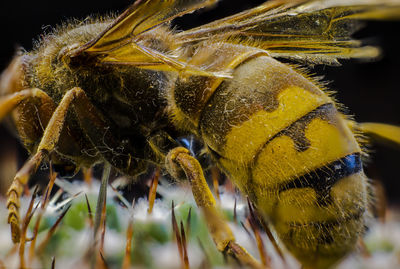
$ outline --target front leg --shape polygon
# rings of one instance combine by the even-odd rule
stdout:
[[[183,170],[191,184],[193,195],[197,205],[202,211],[207,223],[209,231],[219,251],[229,254],[239,261],[243,265],[253,268],[262,268],[262,265],[258,262],[242,247],[235,242],[235,238],[233,234],[216,205],[216,202],[210,190],[204,177],[203,171],[200,164],[189,152],[186,148],[178,147],[171,150],[166,157],[166,168],[171,175],[175,177],[179,175],[179,171]]]
[[[19,242],[20,238],[19,217],[20,197],[22,193],[24,185],[28,183],[30,176],[35,173],[35,172],[42,161],[55,147],[59,139],[65,120],[66,115],[69,107],[74,98],[75,92],[75,88],[67,92],[53,113],[46,127],[37,150],[35,154],[29,159],[17,173],[7,193],[8,198],[7,202],[8,214],[8,222],[11,225],[12,239],[14,243]],[[9,97],[5,97],[2,101],[0,108],[0,114],[5,115],[13,109],[25,98],[32,96],[39,96],[44,100],[50,99],[43,91],[35,89],[30,90],[22,91]]]
[[[59,141],[62,129],[66,123],[65,120],[69,110],[73,108],[83,130],[93,145],[101,154],[104,160],[108,162],[113,166],[125,173],[131,173],[144,169],[145,161],[134,158],[129,154],[121,154],[117,155],[113,152],[120,144],[110,133],[105,130],[110,126],[104,119],[87,97],[84,91],[80,88],[76,87],[68,91],[64,96],[52,114],[50,119],[44,131],[35,154],[29,159],[17,173],[8,191],[8,199],[7,203],[8,213],[8,221],[11,225],[12,239],[16,244],[20,240],[19,217],[20,197],[22,193],[24,185],[28,183],[30,176],[35,173],[42,160],[52,152],[56,147]],[[8,114],[17,107],[19,103],[28,98],[36,97],[50,104],[51,99],[43,91],[36,89],[31,89],[14,94],[0,99],[0,117]],[[98,148],[107,144],[109,150],[101,152]]]

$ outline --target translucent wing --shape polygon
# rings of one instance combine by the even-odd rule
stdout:
[[[96,55],[100,64],[120,64],[136,66],[141,68],[161,70],[183,71],[200,75],[225,76],[220,74],[210,74],[193,66],[189,66],[174,54],[174,48],[170,48],[165,51],[158,50],[146,45],[143,41],[143,36],[147,33],[161,25],[168,23],[175,18],[214,4],[218,0],[138,0],[117,18],[100,34],[96,38],[81,46],[66,53],[67,57],[78,57],[83,54]]]
[[[177,34],[181,45],[194,43],[207,40],[211,37],[216,40],[235,43],[246,44],[268,50],[272,56],[292,58],[313,63],[338,64],[337,59],[342,58],[369,58],[376,57],[379,53],[378,48],[367,46],[361,48],[361,42],[351,39],[351,35],[360,27],[359,20],[372,19],[387,19],[400,18],[400,1],[396,0],[316,0],[312,1],[296,0],[271,0],[257,7],[203,26]]]

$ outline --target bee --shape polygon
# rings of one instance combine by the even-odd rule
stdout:
[[[400,2],[369,0],[334,1],[272,0],[252,9],[185,31],[174,30],[169,26],[173,19],[216,4],[217,0],[138,0],[117,17],[108,17],[67,24],[44,36],[31,52],[21,51],[2,74],[0,81],[0,120],[8,116],[21,141],[31,156],[17,173],[8,191],[8,217],[13,241],[18,242],[20,237],[19,202],[24,186],[44,160],[66,169],[80,170],[101,163],[109,164],[120,173],[134,178],[146,171],[150,165],[156,165],[178,180],[184,178],[190,181],[196,202],[203,212],[217,248],[232,255],[244,264],[260,268],[259,263],[239,245],[221,216],[205,180],[201,164],[179,138],[194,136],[203,144],[207,154],[253,204],[264,220],[272,225],[283,244],[306,268],[327,268],[353,250],[363,232],[370,202],[368,181],[363,171],[362,158],[362,142],[356,138],[362,133],[400,145],[399,127],[377,123],[356,123],[343,113],[323,84],[295,66],[276,59],[286,59],[307,64],[337,65],[339,60],[345,58],[376,58],[380,50],[350,38],[358,27],[357,21],[367,19],[392,19],[400,17]]]

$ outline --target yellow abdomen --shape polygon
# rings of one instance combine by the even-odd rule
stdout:
[[[240,190],[248,196],[265,218],[269,220],[288,249],[306,266],[323,268],[335,262],[353,248],[359,236],[363,231],[367,200],[366,179],[363,173],[360,157],[361,150],[353,134],[348,128],[342,115],[337,111],[334,102],[314,82],[288,66],[266,56],[261,56],[247,61],[236,68],[232,79],[222,82],[207,102],[199,117],[198,128],[201,136],[221,167],[229,176]]]

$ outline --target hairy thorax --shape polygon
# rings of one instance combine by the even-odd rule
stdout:
[[[57,29],[51,34],[45,36],[36,44],[36,48],[31,52],[23,55],[24,83],[25,87],[42,89],[58,104],[66,92],[75,87],[83,89],[89,98],[96,106],[115,126],[122,133],[136,133],[138,128],[152,129],[161,121],[165,121],[164,114],[166,103],[164,96],[164,92],[167,85],[168,76],[164,72],[146,70],[126,65],[100,65],[94,57],[86,56],[65,60],[62,56],[65,51],[71,50],[88,42],[105,30],[111,21],[107,19],[90,23],[79,24],[73,27],[69,26]],[[152,42],[152,46],[160,50],[167,49],[168,35],[162,28],[149,33],[145,42]]]

